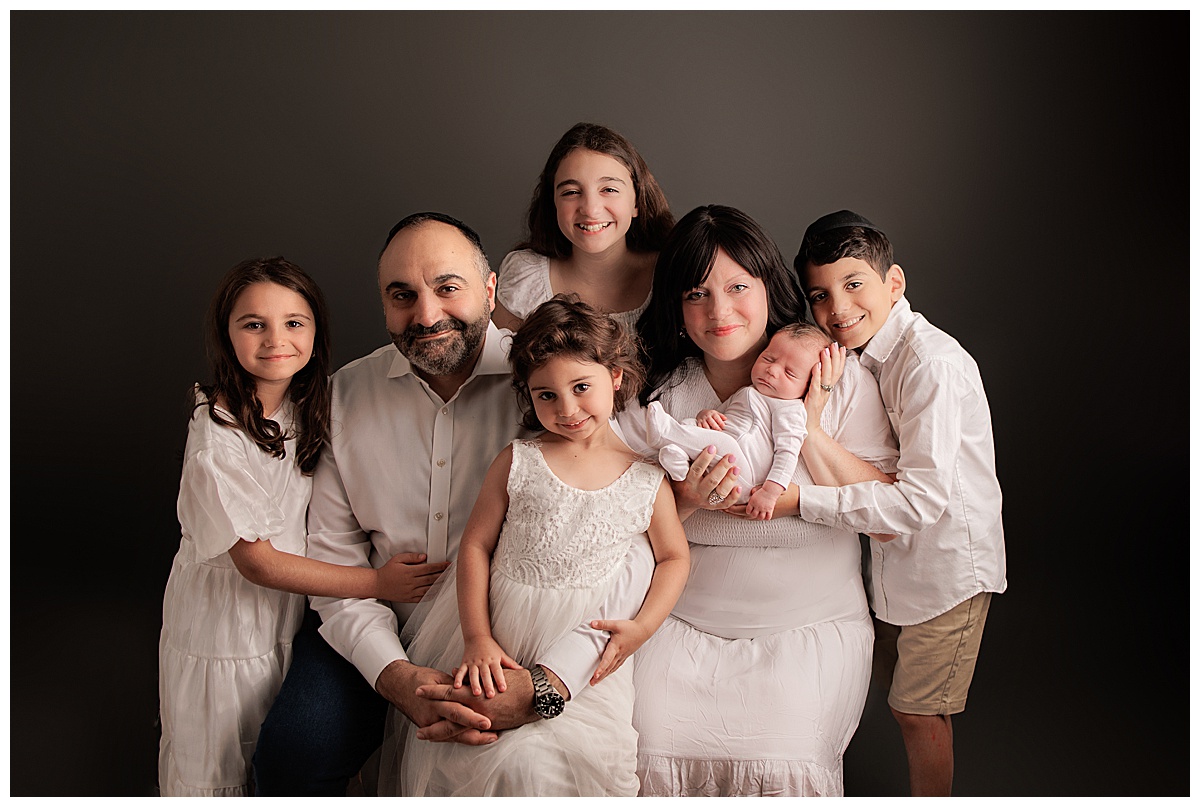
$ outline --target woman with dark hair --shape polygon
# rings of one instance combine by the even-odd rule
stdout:
[[[506,256],[498,269],[497,304],[493,319],[498,327],[516,330],[533,309],[558,293],[577,293],[583,301],[608,313],[631,330],[647,304],[656,255],[674,222],[662,191],[636,148],[620,134],[599,124],[579,123],[566,132],[552,149],[533,193],[528,212],[529,238]]]
[[[869,681],[873,634],[860,572],[860,548],[856,533],[800,520],[796,515],[794,484],[780,500],[770,521],[751,521],[724,512],[736,496],[736,470],[712,455],[700,455],[685,480],[676,484],[676,496],[691,550],[690,579],[671,616],[635,656],[635,726],[639,732],[638,770],[642,795],[841,795],[842,755],[859,721]],[[658,400],[673,418],[695,417],[701,409],[715,409],[750,381],[750,366],[777,329],[804,316],[797,279],[759,224],[736,209],[716,205],[693,209],[673,230],[657,260],[651,304],[638,322],[649,378],[640,403]],[[874,381],[851,357],[839,382],[831,384],[829,355],[824,353],[816,383],[832,387],[820,416],[821,392],[811,393],[809,429],[822,429],[858,458],[893,471],[896,446]],[[793,481],[805,483],[832,478],[801,461]],[[862,469],[840,469],[847,478]]]

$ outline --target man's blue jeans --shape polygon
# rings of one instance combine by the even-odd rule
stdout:
[[[262,726],[253,760],[255,796],[345,796],[350,777],[355,776],[382,741],[388,705],[353,666],[327,644],[319,634],[320,616],[309,607],[293,643],[293,660],[278,695]]]

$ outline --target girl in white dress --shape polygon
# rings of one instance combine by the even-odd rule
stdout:
[[[479,747],[416,740],[414,724],[393,725],[398,741],[385,744],[381,792],[412,796],[569,796],[636,795],[636,736],[632,727],[632,676],[622,663],[661,625],[681,592],[688,572],[687,547],[670,488],[660,468],[643,462],[612,432],[609,419],[640,386],[641,375],[631,338],[622,326],[573,297],[557,297],[537,308],[514,338],[510,354],[516,387],[526,410],[525,427],[545,432],[536,441],[517,440],[497,457],[488,473],[462,538],[454,577],[447,576],[408,622],[420,624],[407,650],[413,663],[454,672],[455,683],[490,697],[505,689],[504,669],[520,669],[594,613],[613,585],[633,536],[646,532],[657,564],[642,607],[634,619],[606,625],[611,635],[589,687],[573,695],[563,711],[501,734],[494,744]]]
[[[516,330],[533,309],[558,293],[574,292],[585,302],[612,315],[632,332],[648,301],[657,253],[675,221],[662,192],[636,148],[617,132],[597,124],[579,123],[566,132],[551,151],[533,194],[528,213],[529,238],[506,256],[499,268],[493,320],[498,327]]]
[[[243,261],[225,276],[209,310],[207,334],[213,384],[196,387],[178,501],[182,538],[166,587],[159,650],[160,719],[159,788],[162,796],[234,796],[247,794],[251,759],[261,723],[280,686],[291,659],[291,643],[302,615],[305,594],[419,601],[433,580],[411,579],[402,565],[394,562],[378,570],[336,566],[304,557],[306,546],[305,514],[311,490],[311,477],[329,431],[329,341],[325,305],[319,288],[301,269],[281,258]]]
[[[842,757],[861,716],[870,676],[873,634],[861,574],[859,541],[856,532],[797,519],[795,486],[779,497],[771,521],[743,520],[714,510],[729,508],[738,495],[729,461],[704,452],[675,488],[690,547],[689,581],[671,616],[633,659],[636,692],[635,727],[639,733],[638,771],[642,795],[841,795]],[[698,208],[682,218],[661,251],[651,306],[638,325],[649,368],[643,403],[656,399],[676,419],[715,409],[749,381],[751,368],[772,333],[804,316],[797,278],[763,228],[739,210],[716,205]],[[878,387],[871,375],[851,358],[836,386],[832,378],[832,352],[827,347],[810,380],[805,438],[795,479],[820,481],[853,472],[894,471],[897,452]],[[821,452],[831,438],[858,457],[833,469]]]

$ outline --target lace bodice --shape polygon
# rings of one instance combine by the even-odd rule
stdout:
[[[621,565],[634,535],[645,532],[649,525],[651,509],[664,472],[656,466],[637,461],[607,487],[591,491],[571,487],[556,477],[545,461],[537,441],[516,440],[513,444],[513,458],[507,486],[510,504],[493,560],[494,569],[518,582],[542,588],[592,588],[606,581]]]

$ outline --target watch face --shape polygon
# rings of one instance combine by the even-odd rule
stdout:
[[[536,696],[534,707],[536,712],[543,718],[550,718],[558,716],[563,712],[564,707],[564,703],[562,698],[556,694],[546,694]]]

